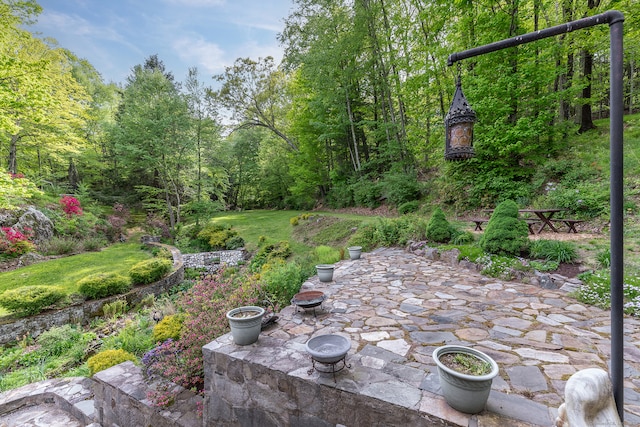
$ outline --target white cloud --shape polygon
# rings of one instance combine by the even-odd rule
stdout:
[[[76,15],[70,15],[53,11],[45,12],[39,16],[38,23],[40,28],[46,30],[57,30],[64,28],[66,34],[87,37],[99,38],[99,39],[123,42],[122,37],[112,28],[104,26],[98,26],[94,25],[87,20]]]
[[[224,71],[225,66],[230,65],[229,61],[226,61],[224,51],[220,48],[218,44],[209,42],[200,37],[195,38],[191,37],[182,37],[175,40],[172,45],[178,56],[184,61],[193,63],[198,66],[203,68],[206,73],[216,74]]]

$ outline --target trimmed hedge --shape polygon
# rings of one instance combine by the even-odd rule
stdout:
[[[80,293],[88,299],[98,299],[127,292],[131,289],[131,280],[125,276],[113,273],[98,273],[86,277],[78,281],[77,285]]]
[[[481,238],[479,244],[484,251],[492,254],[501,255],[513,255],[518,256],[523,252],[527,251],[529,245],[528,228],[526,222],[519,219],[518,205],[513,201],[507,200],[498,205],[493,213]]]
[[[451,225],[447,220],[441,208],[437,207],[434,211],[426,228],[426,235],[427,239],[431,241],[440,243],[444,243],[448,242],[451,238]]]
[[[136,285],[144,285],[158,281],[168,273],[170,272],[173,264],[171,260],[159,258],[152,258],[135,264],[129,271],[129,275],[133,284]]]
[[[39,313],[45,308],[54,304],[64,298],[66,294],[59,287],[51,286],[26,286],[8,290],[0,294],[0,306],[10,311],[22,316],[27,316]]]
[[[122,349],[116,350],[104,350],[93,356],[86,361],[92,376],[98,372],[127,361],[137,362],[136,356]]]

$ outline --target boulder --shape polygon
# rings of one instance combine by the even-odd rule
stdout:
[[[29,228],[32,236],[31,241],[38,245],[51,239],[54,233],[54,227],[53,223],[45,214],[33,207],[29,207],[20,217],[14,227],[16,229],[24,233]]]

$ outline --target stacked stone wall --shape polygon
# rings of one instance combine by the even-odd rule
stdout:
[[[156,407],[147,397],[147,392],[155,390],[163,383],[145,378],[141,369],[131,362],[125,362],[93,375],[94,384],[93,388],[96,421],[103,426],[134,427],[146,426],[161,427],[186,427],[203,426],[203,421],[197,409],[202,406],[202,397],[172,383],[169,392],[177,394],[174,401],[168,408]]]
[[[36,315],[17,319],[10,316],[0,320],[0,344],[10,343],[28,334],[34,337],[54,326],[60,326],[71,323],[87,324],[91,318],[102,315],[103,305],[125,298],[129,306],[137,304],[150,294],[158,295],[167,291],[174,286],[180,284],[184,278],[184,267],[181,254],[176,248],[158,243],[147,243],[153,245],[163,247],[171,251],[173,258],[173,271],[167,276],[158,281],[148,285],[136,287],[125,294],[87,301],[57,310],[48,311]]]

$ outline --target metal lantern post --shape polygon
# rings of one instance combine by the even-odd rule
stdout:
[[[613,386],[613,392],[619,417],[623,422],[624,412],[624,322],[623,291],[623,89],[623,29],[624,15],[618,11],[612,10],[601,14],[496,42],[483,46],[452,54],[447,58],[449,66],[461,60],[512,47],[542,39],[607,23],[610,29],[610,208],[611,296],[611,341],[610,374]],[[447,133],[447,151],[449,148],[449,134]]]

